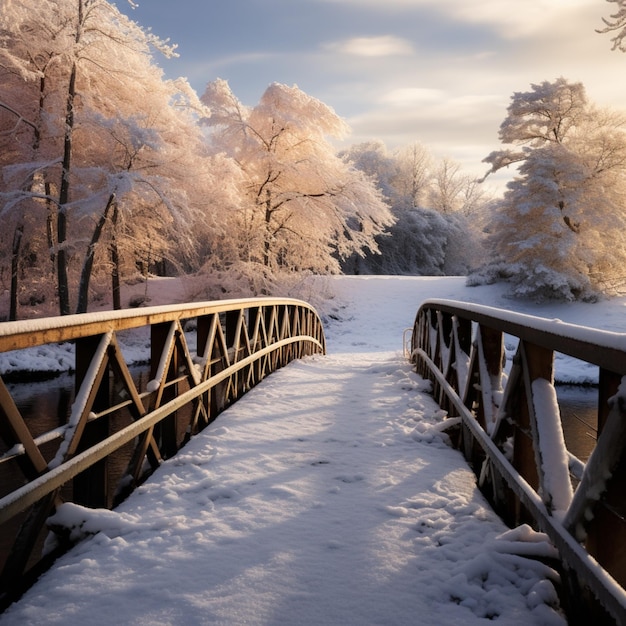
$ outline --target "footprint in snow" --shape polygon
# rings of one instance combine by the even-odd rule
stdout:
[[[338,480],[344,483],[350,484],[353,483],[359,482],[364,480],[366,478],[362,475],[348,475],[350,476],[342,475],[344,476],[340,476],[334,477]]]

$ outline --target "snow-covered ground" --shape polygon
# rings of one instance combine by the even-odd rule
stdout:
[[[473,476],[458,452],[448,447],[440,429],[441,411],[424,391],[428,387],[411,369],[402,354],[402,331],[410,326],[422,300],[439,297],[477,302],[616,331],[623,330],[624,299],[592,304],[524,305],[504,298],[502,286],[465,288],[463,278],[340,277],[320,280],[319,289],[336,294],[322,306],[327,325],[328,355],[306,358],[276,372],[219,417],[115,511],[90,511],[66,504],[57,513],[60,522],[75,526],[77,535],[92,535],[54,565],[24,597],[0,616],[2,626],[36,624],[355,624],[473,625],[493,620],[502,625],[565,624],[552,605],[556,598],[550,569],[528,556],[552,554],[544,538],[524,527],[509,532],[478,493]],[[577,364],[563,361],[561,369],[576,379]]]

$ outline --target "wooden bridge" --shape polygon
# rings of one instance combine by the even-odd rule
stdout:
[[[48,432],[33,433],[21,415],[4,382],[0,378],[0,434],[5,448],[0,454],[0,483],[4,491],[0,500],[0,526],[2,536],[13,535],[12,549],[3,555],[0,594],[3,606],[12,601],[34,577],[68,546],[63,540],[59,549],[43,558],[34,553],[42,548],[47,519],[57,504],[68,500],[85,506],[111,508],[168,457],[172,456],[193,435],[213,421],[220,412],[272,372],[296,358],[326,351],[322,324],[315,310],[302,301],[266,298],[159,307],[113,313],[78,315],[27,322],[10,322],[0,325],[0,352],[30,348],[53,342],[73,342],[75,346],[75,401],[68,417],[58,416],[64,423]],[[120,347],[119,336],[132,330],[143,329],[149,339],[150,380],[145,390],[138,389]],[[116,473],[106,465],[113,456],[123,457],[123,471]],[[197,347],[191,351],[185,330],[192,333]]]
[[[450,301],[428,301],[419,310],[406,352],[421,375],[432,380],[434,396],[447,413],[445,426],[476,472],[479,486],[510,525],[526,522],[548,534],[560,554],[561,600],[572,623],[626,623],[625,473],[626,430],[621,381],[626,372],[626,336]],[[0,530],[15,538],[2,558],[1,596],[4,607],[70,543],[62,536],[59,549],[43,558],[39,557],[47,517],[61,501],[71,501],[91,507],[111,507],[231,403],[274,370],[297,358],[326,351],[321,319],[306,302],[282,299],[254,299],[164,307],[0,325],[0,352],[71,340],[76,348],[76,399],[66,422],[44,432],[34,432],[20,414],[6,385],[0,379],[0,435],[4,444],[0,451]],[[565,446],[553,380],[554,352],[570,355],[600,368],[597,395],[599,439],[588,461],[577,459]],[[119,345],[126,332],[145,332],[150,345],[149,382],[143,389],[136,384]],[[518,343],[511,367],[504,365],[504,338]]]
[[[477,474],[479,485],[507,523],[514,526],[526,521],[548,534],[560,553],[563,579],[566,585],[562,598],[571,623],[626,623],[626,405],[626,389],[621,386],[626,370],[626,336],[481,306],[449,301],[425,302],[418,312],[412,334],[410,353],[419,373],[433,381],[435,397],[446,413],[457,444]],[[553,375],[555,351],[599,367],[597,395],[597,443],[586,464],[566,450]],[[517,339],[517,348],[510,371],[504,373],[504,335]]]

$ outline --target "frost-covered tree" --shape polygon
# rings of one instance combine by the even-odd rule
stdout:
[[[447,275],[466,275],[469,268],[469,257],[472,252],[473,235],[469,232],[466,219],[459,213],[445,215],[436,210],[418,207],[413,209],[405,210],[399,215],[398,219],[379,240],[380,255],[367,254],[363,259],[352,258],[345,264],[345,271],[360,274],[440,276]]]
[[[519,163],[518,175],[508,184],[503,199],[496,203],[491,224],[489,242],[495,259],[471,278],[472,282],[505,279],[512,283],[514,295],[539,299],[555,298],[571,300],[594,298],[616,280],[623,280],[626,255],[623,234],[626,223],[625,197],[626,189],[626,120],[618,114],[597,109],[588,103],[583,85],[560,79],[531,86],[531,91],[515,93],[500,129],[500,139],[510,147],[491,153],[485,160],[494,172],[511,163]]]
[[[35,202],[30,202],[29,211],[25,207],[20,211],[14,211],[4,215],[0,244],[0,267],[9,268],[10,282],[8,289],[10,295],[9,314],[9,320],[17,319],[20,264],[20,258],[24,249],[23,242],[30,239],[33,220],[30,212],[36,212],[37,208]],[[36,149],[38,138],[37,125],[23,118],[21,114],[5,103],[0,103],[0,143],[4,148],[0,154],[0,167],[13,161],[29,160]],[[32,177],[20,180],[21,187],[27,190],[33,185]],[[21,135],[22,140],[10,142],[2,139]]]
[[[86,310],[92,273],[99,266],[112,274],[114,294],[121,262],[146,247],[154,256],[163,255],[173,238],[177,250],[186,248],[179,237],[191,221],[190,193],[204,186],[203,174],[192,180],[190,168],[206,156],[196,118],[207,113],[185,81],[166,81],[152,59],[154,49],[172,55],[173,49],[138,26],[105,0],[5,0],[0,18],[0,73],[0,101],[19,114],[19,119],[4,107],[4,117],[13,115],[14,127],[3,134],[3,173],[2,215],[17,224],[32,225],[33,233],[26,228],[29,243],[45,240],[56,269],[59,309],[62,315],[70,312],[73,298],[78,312]],[[6,152],[6,145],[19,146]]]
[[[376,250],[375,237],[392,221],[391,214],[376,188],[363,173],[348,165],[337,156],[328,138],[341,138],[349,129],[331,108],[297,88],[275,83],[269,86],[255,107],[246,107],[237,100],[226,81],[219,79],[208,84],[202,100],[212,111],[206,122],[212,129],[211,138],[214,152],[223,152],[236,160],[242,173],[245,197],[238,212],[231,216],[231,234],[238,238],[238,259],[274,270],[339,272],[339,259],[364,249]]]
[[[414,143],[408,146],[401,148],[395,153],[396,172],[393,181],[394,194],[395,199],[394,206],[400,208],[399,205],[407,209],[416,208],[424,205],[426,196],[432,181],[432,173],[435,166],[433,157],[425,146],[419,143]]]
[[[504,167],[523,161],[533,149],[554,143],[562,144],[570,133],[589,118],[587,96],[582,83],[571,83],[561,76],[553,82],[546,81],[531,85],[531,92],[515,92],[507,109],[507,116],[500,126],[499,133],[500,141],[510,147],[492,152],[483,161],[492,165],[487,174],[493,173]]]
[[[597,31],[602,34],[618,31],[611,39],[613,44],[612,49],[626,52],[626,44],[624,40],[626,37],[626,0],[605,0],[616,5],[616,10],[607,18],[602,18],[605,26]]]
[[[344,158],[365,171],[378,184],[394,215],[395,222],[378,240],[380,255],[367,254],[362,258],[354,255],[344,263],[344,271],[356,273],[439,275],[466,274],[480,256],[479,234],[476,228],[476,214],[483,202],[483,197],[473,178],[463,173],[458,165],[448,159],[436,160],[425,147],[416,143],[389,154],[381,142],[369,142],[354,146],[342,153]]]
[[[380,190],[385,199],[390,201],[394,194],[394,179],[398,176],[396,157],[389,152],[383,141],[369,141],[353,145],[349,148],[338,153],[340,158],[368,176]]]
[[[475,212],[483,202],[485,195],[478,181],[472,176],[463,172],[460,165],[447,158],[443,158],[433,170],[432,181],[428,188],[427,205],[442,213],[447,214],[458,212],[468,216]]]

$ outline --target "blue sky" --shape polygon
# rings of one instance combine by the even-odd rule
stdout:
[[[499,146],[497,133],[513,91],[527,91],[531,84],[562,77],[585,84],[589,98],[597,104],[626,109],[626,54],[611,51],[610,36],[595,33],[616,5],[600,0],[140,0],[136,9],[130,10],[125,0],[117,0],[118,7],[153,32],[178,44],[179,59],[159,61],[169,77],[185,76],[201,95],[207,83],[219,77],[227,80],[236,96],[246,105],[255,105],[264,90],[273,81],[297,86],[330,106],[353,128],[347,144],[380,139],[391,149],[418,141],[437,154],[460,162],[468,171],[483,173],[486,169],[480,160]]]

